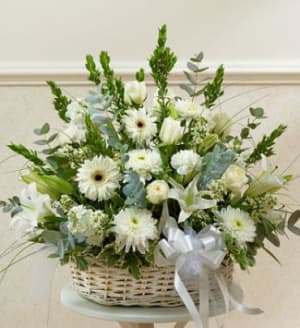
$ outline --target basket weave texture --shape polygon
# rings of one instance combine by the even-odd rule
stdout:
[[[141,269],[141,277],[137,281],[127,270],[117,266],[110,267],[100,260],[90,260],[88,271],[80,271],[73,262],[70,264],[73,282],[73,286],[81,296],[100,304],[105,305],[132,306],[137,306],[150,307],[154,306],[163,307],[171,307],[182,306],[183,304],[174,287],[174,265],[159,267],[146,267]],[[223,297],[215,280],[209,275],[210,299],[210,306],[223,302]],[[222,265],[220,269],[229,288],[232,283],[233,265]],[[199,290],[194,286],[189,286],[187,281],[187,287],[195,303],[199,303]]]

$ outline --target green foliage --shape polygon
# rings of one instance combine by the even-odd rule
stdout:
[[[0,201],[0,207],[2,207],[3,214],[4,213],[10,213],[10,216],[13,217],[19,213],[23,210],[20,203],[20,199],[16,196],[10,198],[6,201]]]
[[[68,106],[71,102],[66,96],[64,96],[61,90],[54,81],[47,81],[47,83],[51,89],[53,96],[54,94],[54,98],[53,102],[54,106],[57,111],[60,118],[67,122],[69,122],[69,118],[66,117],[67,108]]]
[[[43,135],[48,133],[50,129],[50,127],[49,123],[45,123],[41,128],[34,129],[34,133],[38,135]]]
[[[98,154],[109,155],[110,153],[105,144],[105,142],[99,129],[96,124],[92,121],[90,116],[86,115],[85,119],[86,129],[86,136],[85,134],[86,140],[86,146],[90,148],[95,154],[100,155]]]
[[[31,162],[38,166],[42,166],[44,165],[44,161],[38,157],[38,156],[37,152],[33,150],[28,150],[25,146],[21,145],[12,144],[8,145],[8,149],[9,148],[16,153],[22,156]]]
[[[136,80],[140,82],[144,81],[145,77],[145,73],[143,68],[141,68],[136,74]]]
[[[171,71],[176,63],[177,59],[175,55],[170,48],[166,46],[167,36],[167,28],[165,24],[159,29],[158,40],[157,45],[151,56],[149,60],[149,64],[151,69],[151,74],[158,88],[158,102],[162,107],[163,111],[166,105],[165,98],[167,94],[168,90],[168,76]]]
[[[186,84],[184,83],[179,85],[181,89],[182,89],[187,92],[189,96],[194,98],[195,97],[199,96],[204,92],[204,88],[203,87],[197,88],[200,83],[198,82],[204,82],[202,81],[198,81],[199,79],[199,73],[203,72],[209,68],[207,67],[200,67],[200,63],[202,62],[204,56],[202,51],[200,53],[191,58],[189,62],[187,63],[187,67],[190,71],[184,71],[184,73],[186,77],[190,84]]]
[[[100,71],[97,69],[93,56],[89,54],[86,57],[86,64],[85,66],[86,68],[89,72],[90,73],[88,79],[89,80],[93,82],[97,85],[101,84],[100,83]]]
[[[235,157],[235,153],[230,150],[224,150],[221,146],[217,145],[213,148],[213,151],[209,152],[203,157],[200,177],[198,185],[201,190],[206,189],[211,182],[220,178],[226,170],[233,162]]]
[[[257,119],[260,119],[265,118],[264,113],[264,109],[260,107],[255,107],[257,108],[250,107],[249,111],[251,112],[249,113]]]
[[[144,186],[140,179],[139,175],[134,171],[130,170],[127,174],[127,182],[125,186],[123,188],[123,192],[126,197],[126,199],[125,204],[129,206],[145,207],[146,203],[146,197],[145,199],[146,194]]]
[[[251,154],[247,160],[247,164],[252,164],[256,162],[261,159],[261,155],[263,154],[267,157],[271,156],[275,154],[274,151],[273,147],[275,143],[275,140],[281,136],[286,129],[288,127],[280,124],[277,128],[272,131],[270,135],[266,136],[265,134],[262,139],[256,146]]]
[[[288,220],[288,229],[295,234],[300,236],[300,228],[296,226],[296,225],[300,219],[300,210],[296,210],[296,211],[292,213]]]
[[[222,86],[224,74],[224,68],[222,64],[221,66],[219,66],[217,70],[214,78],[213,81],[209,82],[205,85],[204,91],[204,95],[205,99],[204,104],[207,108],[210,108],[214,106],[216,100],[223,95],[224,91],[222,90]]]

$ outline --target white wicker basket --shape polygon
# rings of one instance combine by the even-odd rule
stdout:
[[[174,266],[154,267],[146,267],[141,270],[141,277],[137,280],[128,273],[128,270],[117,266],[110,267],[100,260],[90,260],[88,271],[81,271],[76,268],[75,264],[70,264],[72,276],[73,285],[79,294],[88,299],[103,305],[136,306],[147,306],[172,307],[181,306],[182,302],[174,287]],[[223,297],[216,283],[215,279],[209,278],[210,290],[210,302],[216,305],[223,302]],[[223,265],[220,269],[229,287],[232,283],[233,265]],[[199,290],[192,286],[189,291],[195,303],[199,303]]]

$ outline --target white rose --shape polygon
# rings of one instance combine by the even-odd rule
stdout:
[[[161,180],[155,180],[147,186],[146,190],[147,192],[147,199],[153,204],[158,204],[167,199],[168,198],[169,188],[168,184],[165,181]]]
[[[125,100],[126,103],[131,104],[133,103],[137,105],[141,105],[145,100],[147,96],[147,93],[146,86],[145,82],[131,81],[133,82],[127,82],[125,85],[125,92],[124,96]]]
[[[219,135],[221,135],[226,136],[230,134],[232,123],[231,117],[226,114],[227,113],[222,112],[215,114],[212,118],[212,122],[210,123],[215,133],[216,133]]]
[[[226,187],[234,193],[237,194],[241,194],[247,185],[248,179],[248,178],[244,169],[238,166],[233,164],[228,167],[223,176],[223,180]]]
[[[182,127],[180,121],[178,121],[170,117],[168,117],[164,119],[160,132],[159,136],[162,142],[166,144],[173,144],[178,142],[182,137],[184,133],[184,127]]]

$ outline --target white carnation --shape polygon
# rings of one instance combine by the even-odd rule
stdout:
[[[146,113],[145,107],[136,111],[135,109],[127,110],[125,116],[123,117],[123,121],[127,132],[130,138],[135,142],[139,144],[149,143],[155,135],[157,131],[157,127],[155,122],[155,118]]]
[[[153,240],[157,238],[158,234],[156,224],[156,220],[152,218],[152,213],[146,209],[132,208],[126,208],[128,209],[121,210],[114,218],[113,222],[114,226],[112,230],[116,235],[116,243],[120,250],[125,248],[125,252],[129,252],[131,248],[134,252],[138,251],[143,254],[149,249],[149,240]]]
[[[119,182],[120,178],[120,173],[118,165],[110,158],[105,156],[97,156],[90,160],[86,160],[79,169],[77,173],[76,179],[78,182],[80,192],[84,194],[87,198],[94,201],[98,200],[99,201],[107,200],[113,197],[116,191],[120,186]]]
[[[162,165],[161,158],[159,152],[155,150],[141,149],[136,149],[138,150],[133,150],[128,153],[129,158],[125,165],[125,169],[131,169],[138,173],[142,177],[148,180],[151,178],[151,174],[156,174],[162,171]]]
[[[199,171],[199,170],[201,166],[201,158],[198,154],[191,150],[182,150],[174,154],[171,158],[171,166],[176,170],[179,175],[185,175],[190,174],[190,173]]]
[[[146,189],[147,194],[146,196],[149,201],[153,204],[158,204],[167,199],[168,198],[169,188],[168,184],[165,181],[161,180],[155,180],[149,184]]]
[[[229,207],[222,209],[220,213],[220,217],[225,231],[229,234],[236,240],[238,244],[242,245],[248,242],[253,242],[256,235],[256,227],[254,221],[250,217],[248,213],[241,210],[233,208],[229,206]]]

